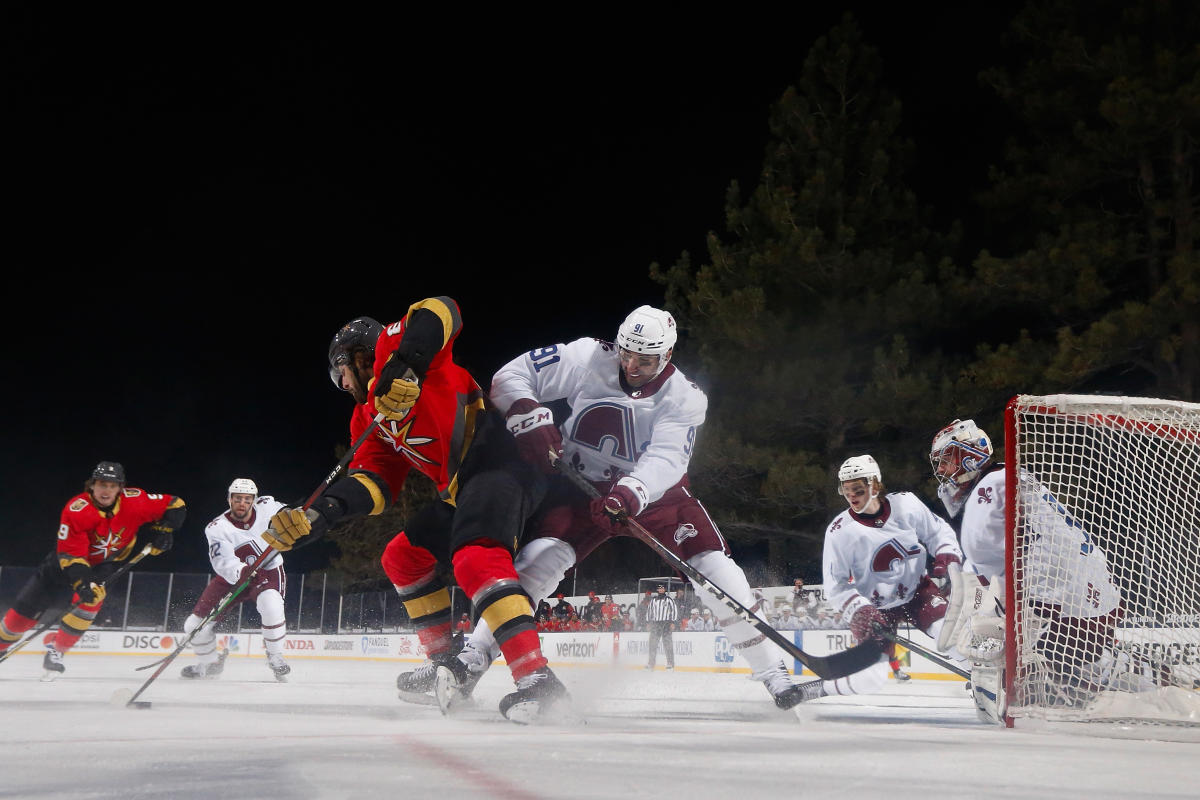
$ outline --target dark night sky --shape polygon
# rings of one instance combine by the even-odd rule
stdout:
[[[809,45],[851,8],[870,42],[883,52],[887,83],[905,102],[906,134],[918,142],[918,166],[910,181],[925,202],[959,215],[1000,150],[994,102],[976,80],[978,70],[995,62],[1008,10],[962,11],[940,2],[917,15],[903,4],[834,4],[790,16],[689,18],[687,25],[638,19],[487,18],[423,20],[408,17],[204,18],[6,11],[7,248],[6,388],[2,413],[1,564],[32,564],[52,547],[59,513],[99,459],[122,460],[132,485],[182,495],[191,511],[175,551],[154,566],[205,569],[202,525],[224,509],[224,490],[234,476],[254,477],[262,491],[291,501],[306,497],[335,463],[334,445],[345,441],[350,399],[330,385],[324,363],[329,339],[342,322],[365,313],[390,322],[421,297],[448,293],[460,302],[465,320],[456,355],[486,385],[494,368],[528,348],[583,335],[610,336],[629,309],[663,297],[646,275],[650,261],[671,262],[685,249],[702,261],[705,232],[722,229],[724,192],[733,178],[753,186],[766,142],[768,108],[796,78]]]

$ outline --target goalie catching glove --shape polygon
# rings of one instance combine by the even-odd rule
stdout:
[[[268,529],[262,534],[262,538],[277,551],[284,552],[292,549],[300,539],[316,532],[318,536],[328,530],[329,526],[319,512],[315,509],[285,508],[276,513],[272,518]],[[245,578],[244,570],[241,579]]]
[[[534,465],[547,474],[552,474],[556,471],[555,464],[562,457],[563,445],[561,434],[555,423],[551,410],[526,397],[513,403],[508,412],[506,423],[515,440],[520,457],[525,461]]]
[[[419,380],[413,369],[403,360],[393,354],[382,369],[378,381],[372,380],[368,387],[369,391],[373,388],[375,409],[389,420],[401,420],[407,415],[420,396]]]

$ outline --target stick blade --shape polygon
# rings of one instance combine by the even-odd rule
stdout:
[[[118,707],[124,707],[138,709],[147,709],[151,707],[151,703],[147,701],[133,701],[134,692],[127,688],[120,688],[114,691],[109,701],[110,705]]]
[[[806,666],[821,678],[831,680],[845,677],[867,668],[878,662],[883,648],[881,643],[872,639],[845,650],[825,656],[808,656],[808,660],[801,660]]]

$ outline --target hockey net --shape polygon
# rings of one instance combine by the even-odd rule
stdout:
[[[1200,726],[1200,561],[1200,405],[1145,398],[1070,395],[1020,396],[1010,401],[1006,413],[1005,447],[1007,537],[1006,677],[1009,723],[1015,718],[1055,721]]]

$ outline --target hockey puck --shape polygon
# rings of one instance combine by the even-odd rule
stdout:
[[[149,709],[152,703],[148,701],[132,701],[133,692],[125,687],[114,691],[110,699],[110,705],[117,706],[122,706],[135,709]]]

